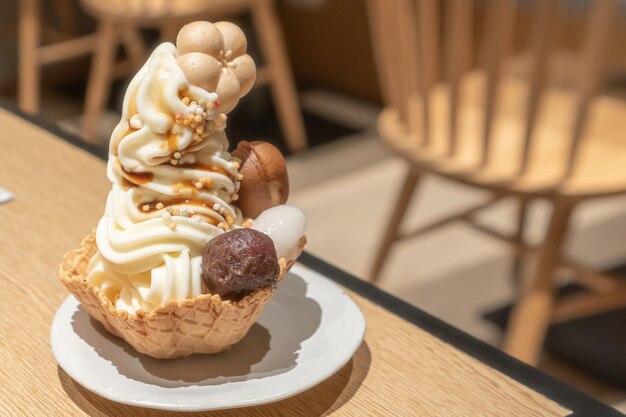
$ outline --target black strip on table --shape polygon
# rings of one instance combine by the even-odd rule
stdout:
[[[55,135],[77,147],[82,149],[99,158],[105,161],[108,157],[108,149],[105,147],[101,147],[86,142],[79,137],[62,129],[55,123],[44,119],[36,115],[32,115],[21,110],[11,102],[4,98],[0,97],[0,108],[6,110]]]
[[[530,366],[523,363],[464,332],[432,316],[371,284],[356,277],[328,263],[305,251],[297,261],[308,267],[426,331],[436,337],[530,388],[571,410],[569,417],[620,417],[625,415],[610,406],[603,404]],[[45,121],[39,117],[27,114],[5,99],[0,98],[0,107],[46,130],[64,140],[86,151],[103,160],[107,160],[107,150],[84,142],[76,136],[61,129],[52,122]]]

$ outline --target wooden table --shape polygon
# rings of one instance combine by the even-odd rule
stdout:
[[[26,116],[4,102],[0,111],[0,186],[15,193],[16,200],[0,206],[0,364],[0,416],[172,416],[181,414],[125,406],[104,399],[79,386],[58,367],[51,353],[49,342],[50,323],[57,308],[68,295],[57,279],[57,267],[66,251],[79,245],[81,238],[93,228],[102,214],[110,185],[105,175],[105,152],[88,146],[42,121]],[[297,396],[272,404],[244,409],[190,414],[196,416],[320,416],[542,416],[617,416],[621,414],[523,364],[380,290],[337,269],[309,254],[303,254],[301,263],[322,273],[344,286],[364,312],[368,325],[365,341],[348,364],[328,380]]]

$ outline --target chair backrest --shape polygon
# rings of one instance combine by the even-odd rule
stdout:
[[[419,146],[428,147],[432,129],[430,94],[437,83],[446,83],[448,92],[447,137],[447,154],[452,157],[457,151],[457,136],[459,117],[461,80],[471,67],[472,50],[477,50],[485,76],[481,146],[479,162],[483,167],[489,162],[494,121],[504,62],[511,54],[517,2],[513,0],[484,0],[479,2],[486,10],[483,33],[479,42],[473,42],[474,0],[368,0],[372,38],[382,92],[387,106],[395,109],[403,125],[420,138]],[[564,178],[571,175],[589,111],[590,104],[601,80],[606,45],[610,32],[611,22],[616,13],[616,0],[593,0],[581,52],[581,60],[570,140]],[[524,173],[528,166],[528,159],[541,100],[545,90],[550,59],[553,54],[559,19],[563,12],[561,0],[542,0],[533,2],[530,51],[531,65],[528,90],[525,106],[523,141],[519,164],[519,174]]]
[[[80,0],[82,4],[89,13],[95,16],[124,21],[137,21],[164,20],[172,18],[182,18],[199,14],[208,10],[218,10],[224,8],[230,0],[140,0]]]
[[[167,17],[170,13],[170,6],[166,0],[110,0],[106,1],[90,0],[81,0],[82,4],[89,10],[98,15],[117,18],[122,17],[127,18],[134,18],[141,17],[145,18],[152,17]]]

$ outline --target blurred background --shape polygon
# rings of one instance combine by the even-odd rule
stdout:
[[[303,210],[309,219],[307,250],[462,329],[619,408],[626,410],[626,101],[626,2],[614,0],[418,0],[363,0],[191,1],[0,0],[0,96],[29,114],[36,114],[104,150],[117,121],[126,84],[158,41],[173,41],[180,25],[193,20],[231,20],[242,26],[259,69],[257,85],[229,116],[227,131],[233,147],[240,140],[267,140],[287,153],[291,187],[290,202]],[[517,304],[509,331],[503,331],[512,304]]]

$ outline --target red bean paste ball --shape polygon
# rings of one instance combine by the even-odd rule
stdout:
[[[240,228],[222,234],[208,241],[204,248],[201,267],[202,278],[209,291],[214,294],[219,294],[222,299],[239,300],[260,288],[275,287],[280,273],[275,247],[271,238],[267,235],[254,229]]]

